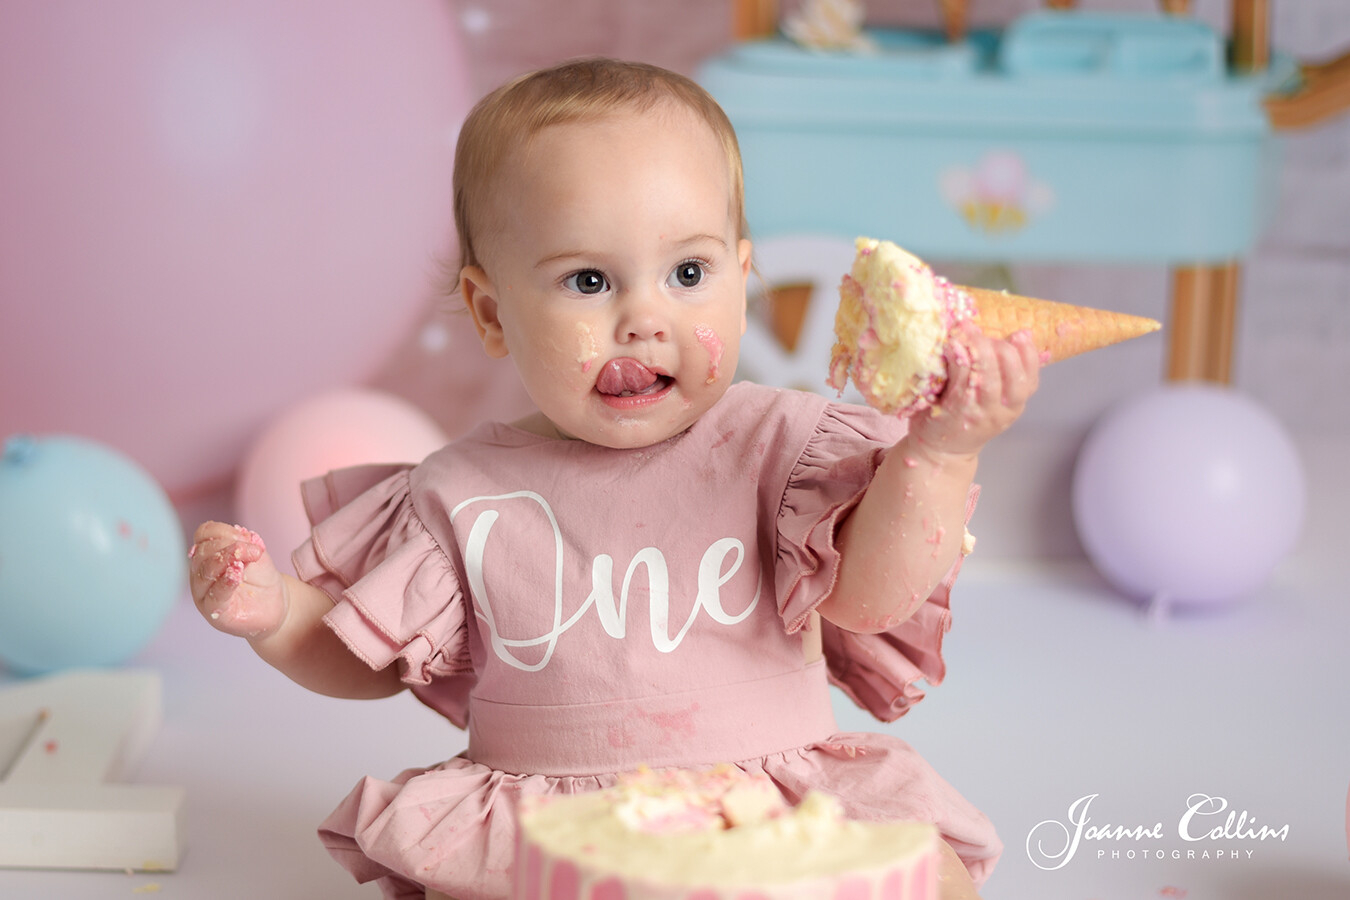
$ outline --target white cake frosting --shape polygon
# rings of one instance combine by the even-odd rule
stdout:
[[[797,806],[789,806],[767,776],[747,774],[732,766],[705,771],[636,772],[611,789],[576,795],[529,798],[522,803],[520,846],[517,861],[515,900],[737,900],[752,897],[764,900],[931,900],[936,897],[936,829],[923,823],[868,823],[846,819],[838,800],[819,792],[808,793]]]
[[[883,411],[907,415],[927,409],[939,395],[946,379],[945,347],[952,327],[976,314],[969,294],[934,274],[929,266],[893,243],[862,237],[856,240],[856,256],[850,272],[842,280],[835,328],[837,340],[832,353],[829,381],[839,391],[850,378],[869,404]]]

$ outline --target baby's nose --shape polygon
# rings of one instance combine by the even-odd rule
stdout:
[[[669,322],[660,298],[638,292],[633,292],[621,299],[620,312],[616,327],[618,343],[627,343],[644,340],[666,340],[669,333]]]

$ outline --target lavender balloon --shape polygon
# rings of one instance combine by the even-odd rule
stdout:
[[[1073,510],[1078,534],[1088,556],[1104,577],[1126,595],[1154,600],[1159,610],[1172,603],[1211,604],[1235,600],[1260,587],[1293,546],[1302,527],[1306,488],[1301,463],[1291,440],[1273,415],[1236,390],[1205,383],[1170,384],[1119,405],[1095,426],[1081,452],[1073,478]]]

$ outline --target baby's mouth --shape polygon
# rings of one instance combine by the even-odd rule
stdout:
[[[630,397],[657,393],[673,382],[671,377],[655,371],[634,359],[625,357],[611,360],[604,365],[597,376],[596,388],[601,394],[618,397]]]

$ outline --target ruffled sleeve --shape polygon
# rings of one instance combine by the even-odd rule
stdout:
[[[474,680],[468,647],[466,599],[454,568],[413,507],[410,483],[411,466],[362,466],[333,472],[302,484],[305,508],[313,526],[310,539],[292,554],[297,576],[329,593],[335,604],[324,620],[357,656],[377,671],[397,662],[401,677],[418,698],[463,728],[467,719],[467,697]]]
[[[862,407],[832,405],[827,408],[789,478],[778,518],[777,559],[778,609],[789,631],[799,630],[835,584],[841,559],[835,542],[841,522],[862,497],[890,447],[904,435],[905,422]],[[935,686],[946,676],[940,645],[950,626],[949,595],[964,557],[963,552],[928,598],[909,619],[894,628],[878,634],[852,633],[822,620],[822,641],[830,680],[855,703],[882,721],[894,721],[925,695],[915,683],[922,679]],[[973,485],[965,506],[967,523],[974,509],[979,487]]]

